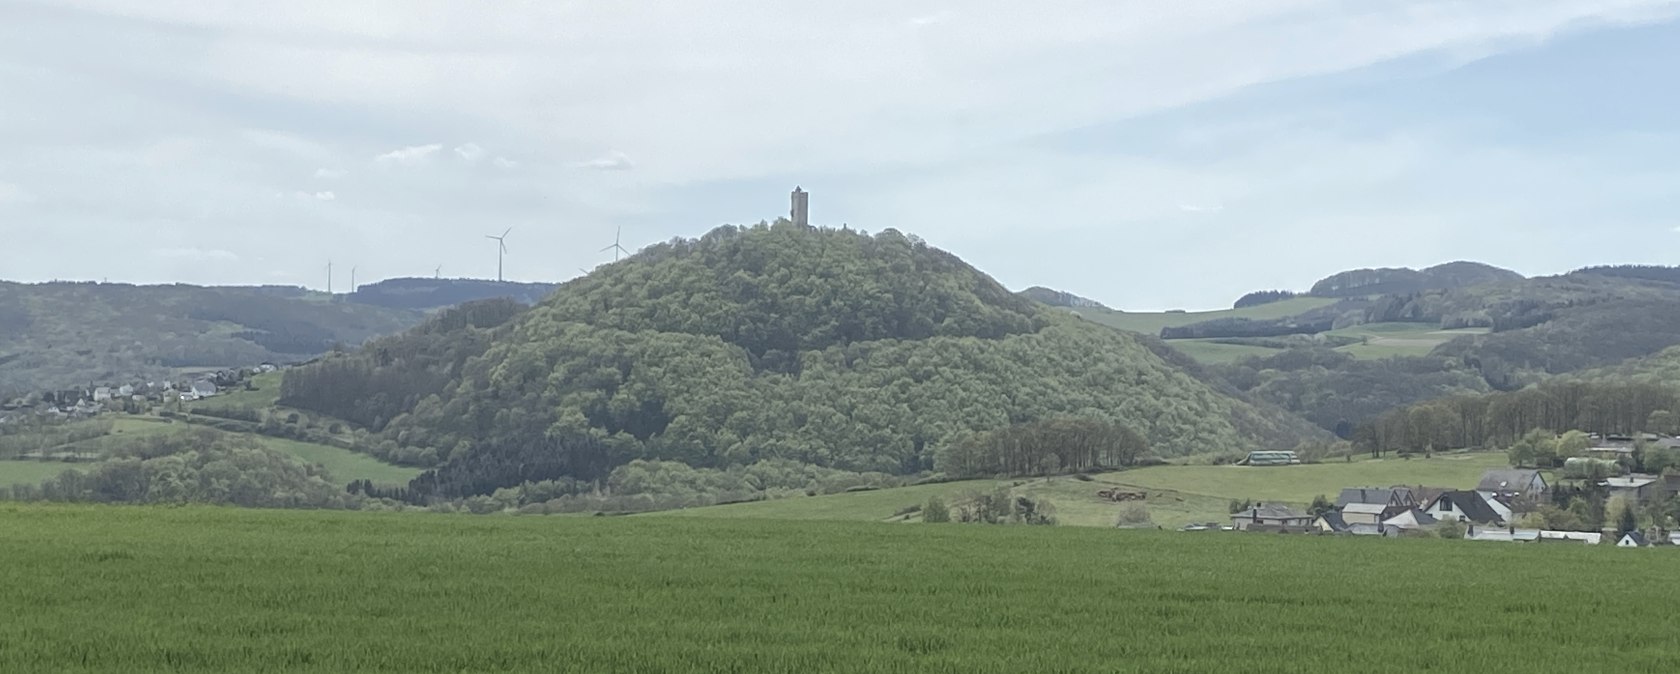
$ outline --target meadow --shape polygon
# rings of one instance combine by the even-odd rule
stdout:
[[[1194,523],[1227,522],[1230,499],[1288,503],[1303,507],[1320,494],[1333,500],[1344,487],[1410,485],[1473,489],[1485,470],[1509,466],[1504,452],[1438,454],[1429,459],[1362,458],[1349,462],[1334,461],[1318,464],[1270,467],[1191,465],[1159,466],[1092,475],[1089,480],[1065,477],[1001,481],[975,480],[811,497],[782,499],[653,513],[646,517],[694,517],[699,518],[888,521],[915,521],[916,515],[907,511],[935,495],[953,504],[970,492],[1006,487],[1018,494],[1045,500],[1055,507],[1059,524],[1075,526],[1113,527],[1123,506],[1097,498],[1096,492],[1109,487],[1147,493],[1146,503],[1155,523],[1169,528]]]
[[[1229,318],[1246,318],[1256,320],[1278,319],[1300,314],[1310,310],[1334,303],[1333,299],[1310,297],[1298,297],[1287,300],[1240,309],[1188,312],[1179,311],[1163,312],[1133,312],[1088,308],[1081,308],[1076,311],[1088,320],[1119,329],[1159,336],[1162,329],[1168,327],[1179,327],[1210,320]]]
[[[1668,607],[1680,599],[1680,586],[1658,581],[1673,565],[1666,551],[1563,545],[1520,546],[1437,540],[1396,540],[1027,527],[629,518],[501,517],[198,508],[0,506],[0,599],[10,616],[0,623],[0,671],[17,672],[825,672],[1050,672],[1673,671],[1680,667],[1680,639],[1670,627]]]

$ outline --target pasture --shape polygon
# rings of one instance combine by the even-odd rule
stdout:
[[[1240,309],[1188,312],[1131,312],[1111,310],[1081,308],[1076,311],[1087,320],[1124,330],[1158,336],[1163,328],[1184,326],[1205,321],[1226,318],[1245,318],[1257,320],[1277,319],[1297,315],[1335,302],[1331,298],[1297,297],[1277,302]]]
[[[1392,540],[1030,527],[639,518],[479,517],[401,513],[0,505],[0,598],[11,618],[0,622],[0,672],[619,672],[854,673],[1510,671],[1674,671],[1680,667],[1680,640],[1669,626],[1668,606],[1680,600],[1680,586],[1658,581],[1674,564],[1669,551],[1554,544],[1528,546],[1437,540]]]
[[[1154,523],[1171,528],[1194,522],[1227,522],[1229,500],[1253,500],[1306,506],[1318,494],[1334,499],[1343,487],[1417,485],[1472,489],[1487,469],[1508,467],[1507,458],[1502,452],[1438,454],[1431,458],[1360,458],[1350,462],[1334,461],[1308,465],[1264,467],[1193,465],[1158,466],[1092,475],[1089,480],[1061,477],[1002,481],[976,480],[820,496],[792,498],[652,513],[648,517],[747,518],[808,520],[915,521],[918,517],[906,511],[936,495],[952,505],[969,493],[1004,486],[1018,494],[1045,500],[1055,507],[1059,524],[1074,526],[1113,527],[1123,506],[1097,497],[1097,491],[1111,488],[1144,493]]]

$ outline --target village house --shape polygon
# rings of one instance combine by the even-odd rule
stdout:
[[[94,389],[92,396],[93,401],[98,403],[109,402],[112,398],[112,390],[108,387],[101,386]]]
[[[1387,517],[1392,506],[1384,504],[1360,503],[1350,503],[1340,509],[1341,518],[1350,526],[1357,525],[1374,525],[1381,524]]]
[[[1336,511],[1328,511],[1319,516],[1313,523],[1313,527],[1322,533],[1327,533],[1331,534],[1348,532],[1349,526],[1342,517],[1341,513]]]
[[[1272,504],[1256,504],[1255,506],[1231,515],[1233,527],[1240,531],[1306,531],[1311,527],[1313,518],[1309,515],[1284,505]]]
[[[1512,512],[1500,502],[1503,511],[1492,506],[1499,501],[1481,492],[1463,491],[1448,491],[1437,497],[1422,508],[1423,512],[1438,521],[1471,523],[1487,526],[1501,526],[1512,518]]]
[[[214,382],[207,380],[200,380],[191,385],[190,390],[194,397],[194,399],[198,399],[217,395],[219,388]]]
[[[1651,544],[1647,538],[1642,532],[1636,531],[1633,531],[1622,534],[1616,543],[1616,547],[1649,547]]]
[[[1647,502],[1664,489],[1664,485],[1658,485],[1659,477],[1651,475],[1640,475],[1636,474],[1623,477],[1615,477],[1607,478],[1601,485],[1607,487],[1612,498],[1621,496],[1640,503]]]
[[[1497,469],[1485,472],[1475,491],[1500,499],[1524,498],[1537,502],[1541,502],[1549,490],[1549,486],[1539,471],[1530,469]]]
[[[1433,526],[1439,523],[1437,519],[1417,508],[1410,508],[1383,521],[1383,526],[1394,527],[1403,531],[1419,529]]]

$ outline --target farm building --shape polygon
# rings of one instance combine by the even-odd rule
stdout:
[[[1632,531],[1623,534],[1618,540],[1616,544],[1617,547],[1649,547],[1650,543],[1646,537],[1642,532]]]
[[[1349,526],[1342,517],[1341,513],[1334,511],[1330,511],[1324,513],[1313,522],[1313,527],[1323,533],[1342,533],[1348,530]]]
[[[1255,466],[1269,466],[1292,465],[1301,463],[1296,453],[1288,450],[1281,450],[1277,451],[1252,451],[1238,465]]]
[[[1614,477],[1606,479],[1602,484],[1608,488],[1612,497],[1620,495],[1640,503],[1648,501],[1664,489],[1664,485],[1659,484],[1659,477],[1651,475],[1636,475],[1621,477]]]
[[[1244,531],[1266,528],[1273,530],[1298,531],[1306,531],[1311,527],[1313,518],[1309,515],[1284,505],[1270,504],[1257,504],[1250,508],[1231,515],[1232,523],[1237,530]]]

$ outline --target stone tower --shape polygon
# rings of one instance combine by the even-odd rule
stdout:
[[[794,225],[809,226],[809,194],[797,186],[791,196],[792,205],[790,219]]]

